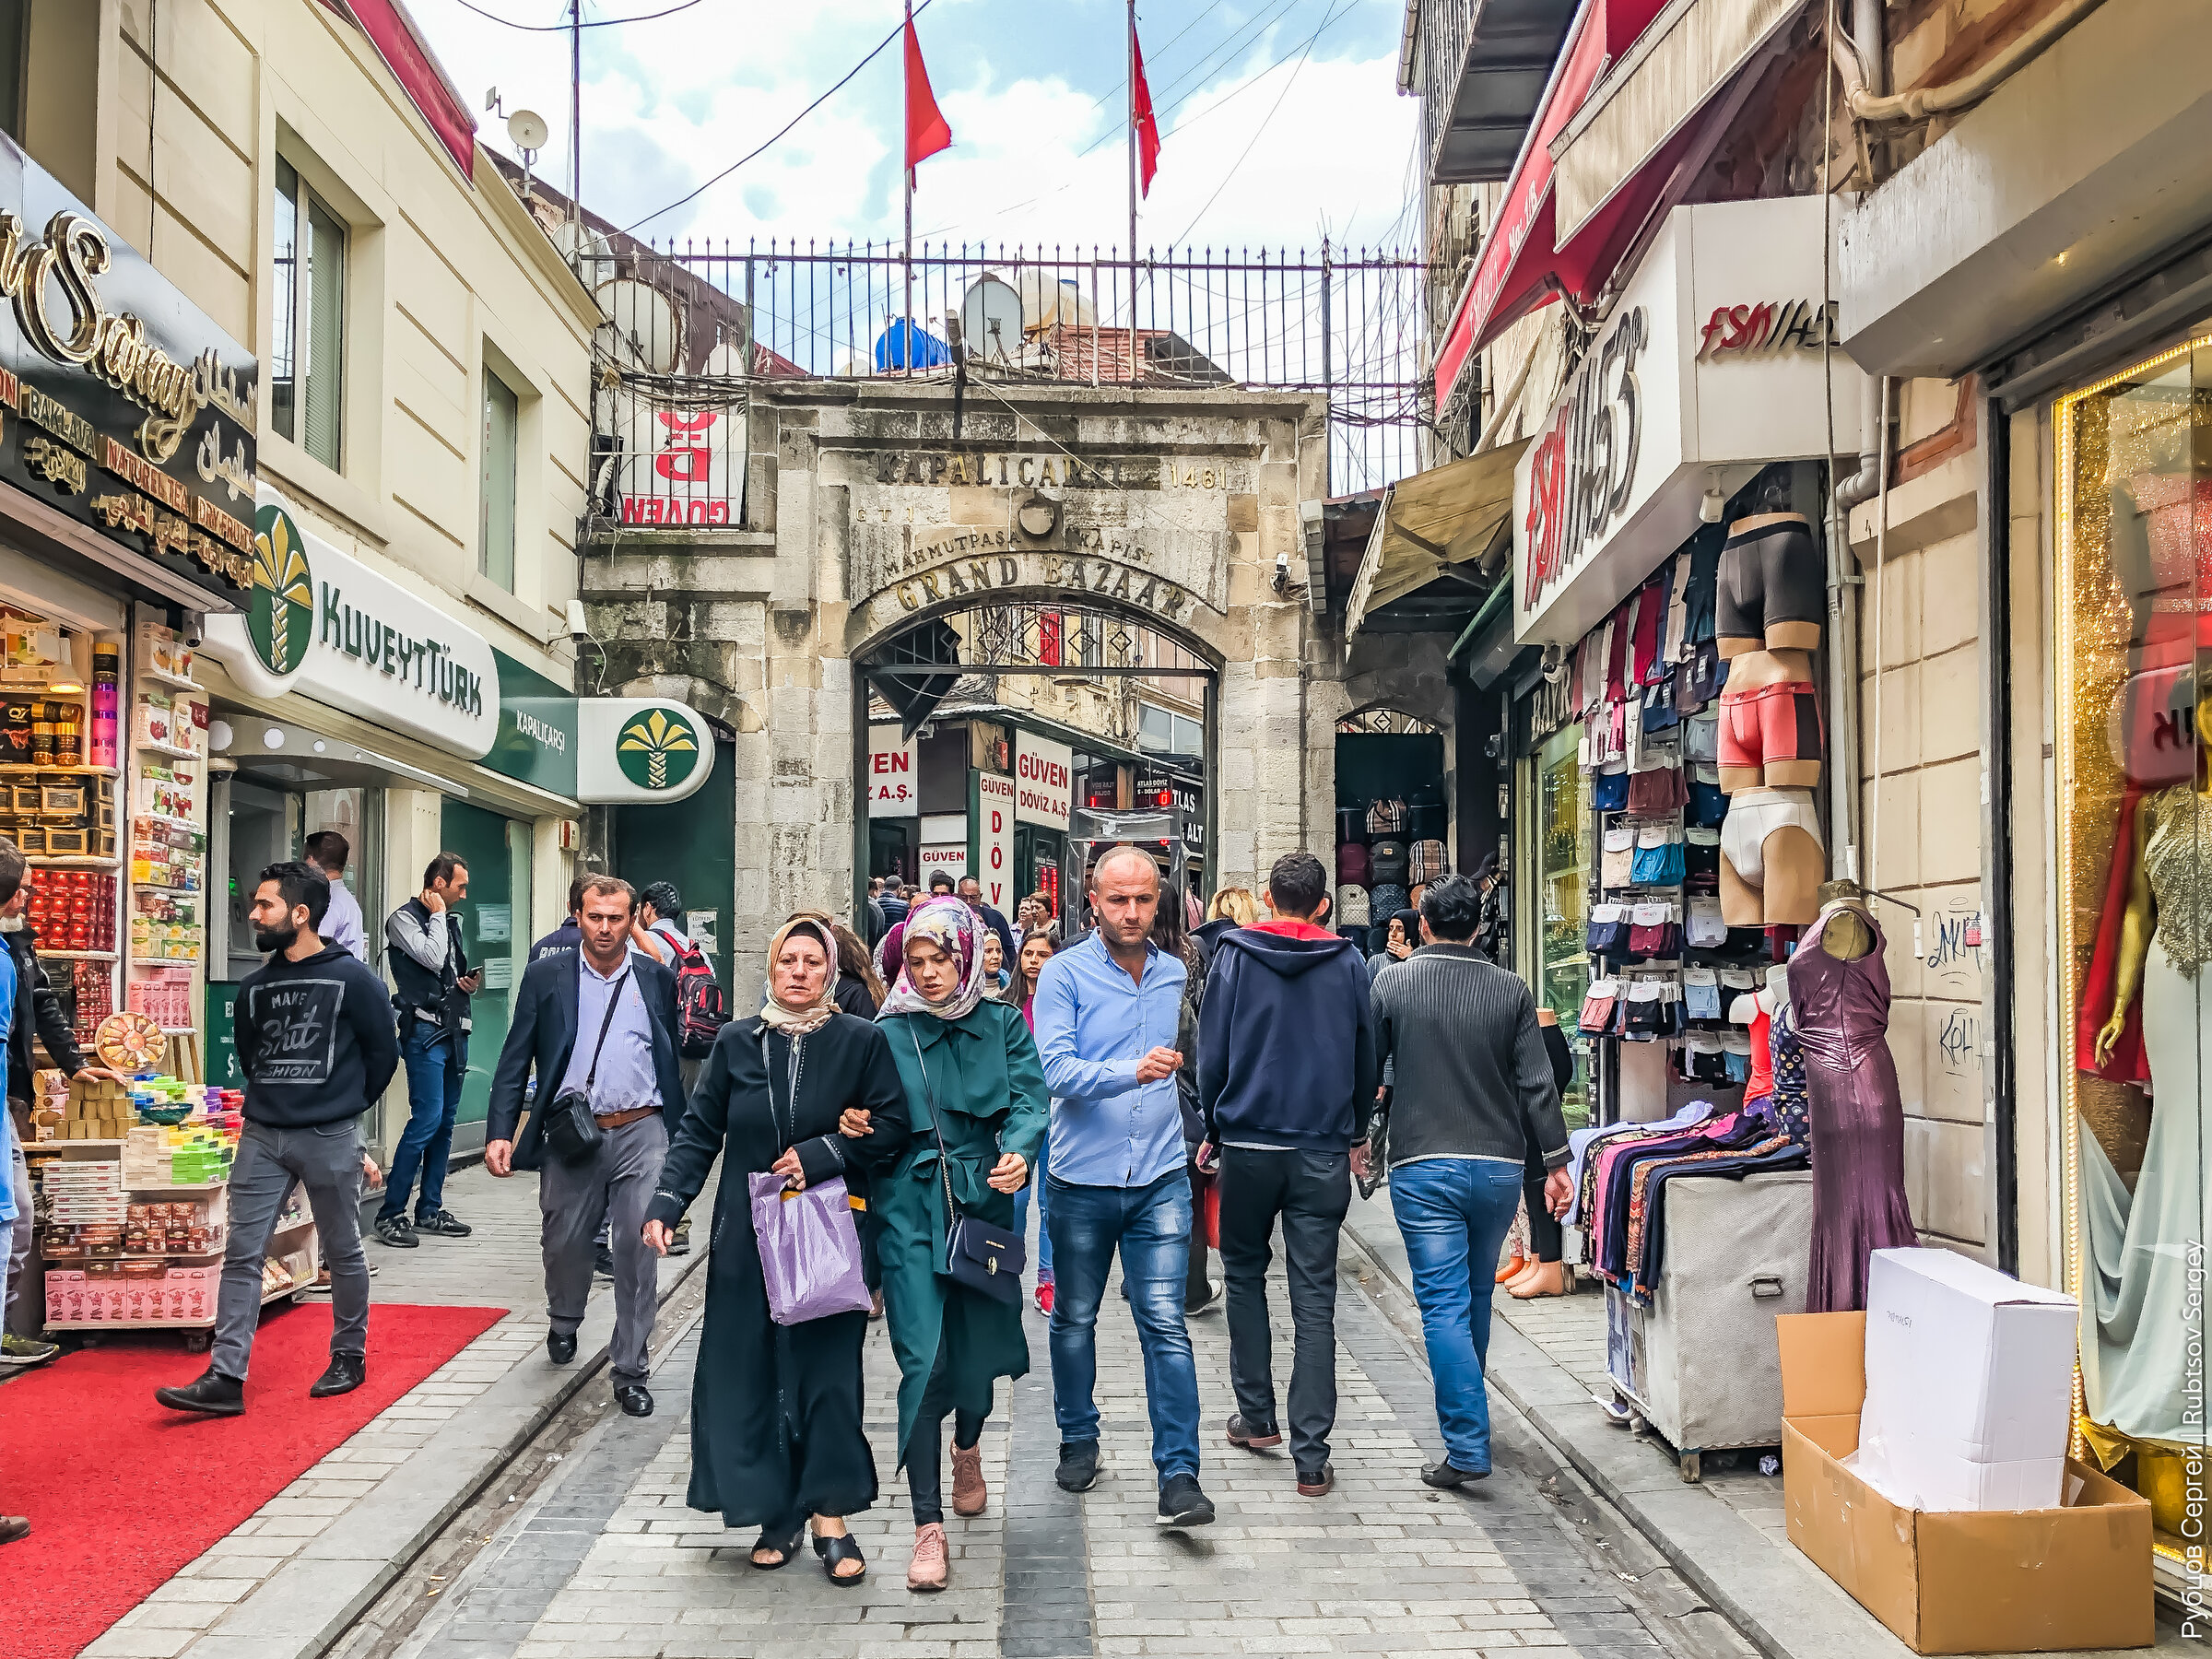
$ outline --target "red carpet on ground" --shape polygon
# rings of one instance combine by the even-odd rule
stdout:
[[[190,1418],[155,1404],[155,1387],[188,1382],[206,1370],[206,1356],[183,1353],[174,1335],[123,1332],[0,1387],[0,1513],[26,1514],[33,1525],[29,1537],[0,1549],[0,1598],[8,1609],[1,1645],[10,1659],[69,1659],[152,1592],[501,1318],[505,1309],[372,1304],[366,1383],[347,1395],[310,1400],[306,1390],[327,1364],[332,1315],[327,1303],[307,1303],[264,1318],[253,1355],[245,1416],[233,1418]]]

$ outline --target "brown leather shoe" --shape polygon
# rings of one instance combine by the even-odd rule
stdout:
[[[1324,1464],[1319,1471],[1312,1474],[1301,1473],[1297,1477],[1296,1489],[1300,1497],[1316,1498],[1326,1496],[1333,1488],[1335,1479],[1333,1464]]]
[[[0,1516],[0,1544],[13,1543],[28,1535],[31,1529],[27,1518],[16,1516]]]
[[[946,1589],[948,1576],[948,1554],[945,1532],[941,1524],[930,1524],[917,1529],[907,1581],[907,1588],[913,1593],[935,1593]]]
[[[955,1513],[962,1517],[974,1517],[983,1513],[988,1504],[988,1488],[981,1470],[980,1444],[964,1450],[956,1446],[952,1450],[952,1506]]]

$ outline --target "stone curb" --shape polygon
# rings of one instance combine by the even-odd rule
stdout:
[[[1487,1377],[1583,1478],[1625,1516],[1679,1575],[1769,1659],[1912,1659],[1910,1650],[1794,1550],[1780,1547],[1718,1495],[1682,1479],[1673,1457],[1613,1424],[1588,1390],[1500,1312],[1493,1318]],[[1410,1298],[1413,1280],[1403,1244],[1382,1206],[1355,1205],[1347,1225],[1367,1255]]]
[[[509,1465],[559,1411],[605,1369],[613,1325],[612,1294],[594,1288],[573,1364],[554,1369],[535,1352],[467,1405],[355,1504],[182,1650],[186,1656],[220,1653],[222,1659],[320,1659],[462,1510]],[[712,1254],[701,1243],[660,1286],[659,1306],[664,1307]]]

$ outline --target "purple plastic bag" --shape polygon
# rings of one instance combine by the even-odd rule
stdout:
[[[846,1182],[837,1177],[797,1192],[787,1191],[782,1176],[756,1171],[748,1176],[752,1217],[772,1321],[782,1325],[797,1324],[835,1313],[870,1311],[873,1300],[863,1280],[862,1253]]]

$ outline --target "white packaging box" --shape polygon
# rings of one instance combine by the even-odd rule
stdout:
[[[1894,1503],[1924,1511],[2014,1511],[2060,1508],[2069,1428],[2078,1309],[2073,1298],[2021,1282],[1947,1250],[1915,1248],[1875,1251],[1870,1262],[1865,1356],[1866,1389],[1855,1471]]]

